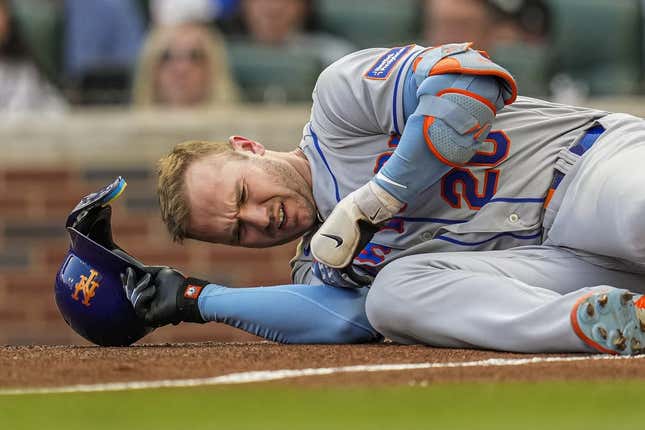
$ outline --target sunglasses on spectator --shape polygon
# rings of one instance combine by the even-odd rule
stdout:
[[[174,51],[169,49],[167,49],[162,52],[160,59],[160,64],[166,64],[175,61],[183,60],[187,61],[191,63],[202,63],[205,59],[205,52],[201,49],[194,49]]]

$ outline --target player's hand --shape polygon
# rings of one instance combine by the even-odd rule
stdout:
[[[338,269],[327,266],[317,261],[314,261],[312,267],[314,275],[321,280],[324,284],[336,287],[347,288],[361,288],[370,285],[373,281],[373,277],[362,270],[351,265],[344,269]]]
[[[135,312],[139,318],[143,319],[148,326],[159,327],[169,324],[178,324],[183,321],[201,323],[205,322],[201,316],[197,304],[198,297],[207,282],[193,278],[187,278],[179,272],[171,268],[165,267],[157,271],[153,278],[149,273],[137,281],[135,271],[128,267],[126,274],[121,274],[122,283],[128,299],[133,305]]]
[[[144,304],[148,303],[154,295],[156,291],[155,286],[150,283],[152,277],[150,273],[145,274],[142,278],[138,279],[137,280],[135,272],[132,268],[128,268],[125,273],[120,274],[122,284],[127,298],[132,304],[136,314],[141,319],[145,319],[145,308]]]
[[[323,264],[332,268],[345,268],[369,241],[374,234],[379,230],[379,224],[390,219],[403,207],[403,203],[397,200],[374,181],[370,181],[341,200],[311,239],[311,248],[313,256]]]

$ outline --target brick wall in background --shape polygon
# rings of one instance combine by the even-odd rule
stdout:
[[[148,120],[143,130],[124,115],[122,121],[102,117],[88,120],[97,122],[96,128],[84,123],[82,133],[54,124],[49,131],[41,124],[39,133],[19,128],[14,129],[15,133],[50,138],[50,157],[34,154],[37,162],[31,163],[33,148],[18,146],[12,148],[10,156],[0,158],[0,344],[88,344],[67,326],[59,314],[54,301],[53,290],[55,275],[68,249],[69,241],[64,225],[69,212],[83,196],[109,183],[118,175],[124,176],[129,184],[126,191],[113,205],[112,223],[114,239],[122,247],[145,263],[170,265],[188,274],[231,286],[270,285],[289,282],[288,262],[295,252],[295,243],[263,250],[237,248],[187,241],[182,245],[172,244],[159,217],[154,187],[154,164],[150,161],[165,152],[173,141],[166,136],[167,122],[163,117],[158,132]],[[255,337],[236,329],[218,324],[183,324],[176,327],[164,327],[147,336],[142,342],[164,342],[214,340],[247,340]],[[129,144],[117,140],[114,145],[133,148],[128,154],[118,153],[102,159],[97,148],[89,147],[87,133],[100,129],[108,133],[112,127],[116,127],[119,138],[130,140]],[[222,138],[235,133],[234,127],[209,131],[207,124],[197,128],[194,136],[189,133],[190,128],[184,125],[185,138]],[[70,147],[55,148],[64,135],[69,144],[76,143],[78,152],[72,162],[61,162]],[[285,134],[295,148],[299,140],[300,126],[286,129]],[[0,136],[5,137],[13,135],[5,128],[0,127]],[[165,140],[157,151],[153,150],[156,140]],[[48,144],[37,139],[36,147]],[[221,122],[208,120],[220,127]]]

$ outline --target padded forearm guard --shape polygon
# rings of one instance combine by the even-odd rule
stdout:
[[[415,109],[408,119],[396,150],[374,179],[377,183],[400,201],[409,202],[417,196],[419,192],[435,183],[452,168],[464,165],[470,160],[486,139],[497,112],[516,98],[516,88],[514,80],[506,70],[489,60],[484,53],[470,49],[470,44],[452,44],[431,49],[420,56],[413,63],[413,77],[417,88]]]
[[[476,51],[470,48],[470,43],[445,45],[432,49],[416,59],[413,64],[414,76],[418,87],[417,96],[419,101],[415,114],[424,116],[423,133],[424,139],[428,147],[439,160],[450,166],[459,166],[471,159],[477,148],[486,138],[498,111],[515,100],[517,93],[515,81],[507,70],[491,61],[483,51]]]

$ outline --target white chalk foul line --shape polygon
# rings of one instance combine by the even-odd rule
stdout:
[[[165,388],[173,388],[253,383],[311,376],[320,376],[344,373],[375,372],[452,368],[507,366],[519,366],[532,364],[586,361],[635,359],[645,358],[645,355],[629,357],[602,355],[587,355],[583,356],[557,357],[537,357],[513,359],[491,359],[463,362],[453,362],[363,365],[321,368],[289,369],[233,373],[216,377],[185,379],[149,381],[140,381],[74,385],[58,387],[51,387],[16,389],[0,389],[0,395],[50,394],[100,392]]]

